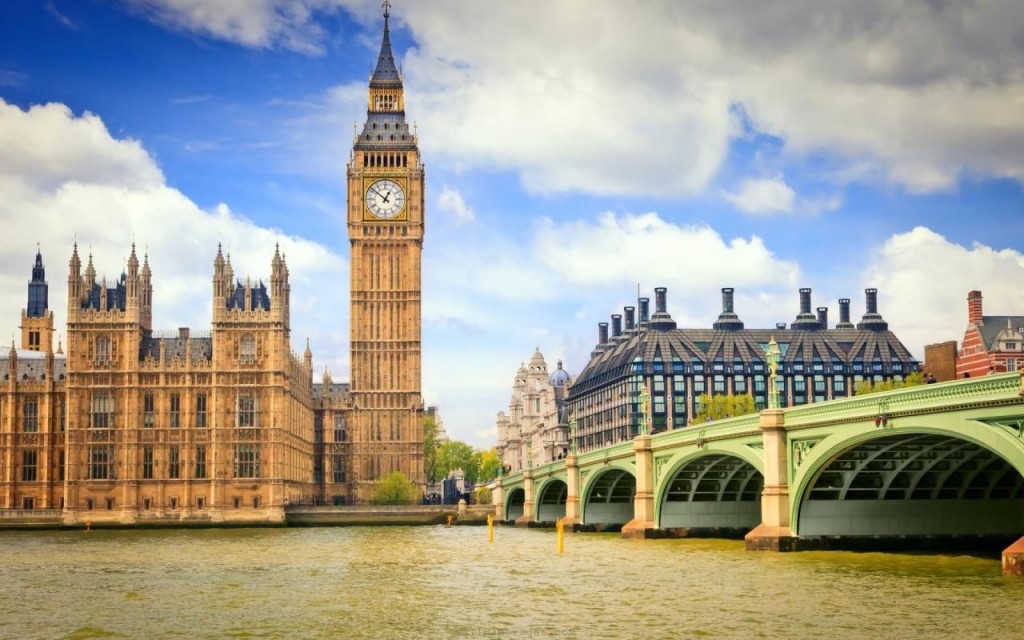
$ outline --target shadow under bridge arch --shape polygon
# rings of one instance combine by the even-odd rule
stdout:
[[[601,472],[590,482],[582,512],[583,525],[624,525],[634,518],[634,497],[636,490],[636,481],[634,475],[620,468],[611,468]]]
[[[860,442],[825,461],[802,493],[797,525],[800,537],[839,536],[903,537],[908,536],[996,536],[1017,537],[1024,528],[1024,476],[1009,462],[994,451],[975,442],[949,435],[932,433],[912,433],[879,437]]]
[[[510,491],[506,501],[505,512],[506,516],[504,521],[508,522],[513,522],[524,515],[525,491],[523,488],[516,488]]]
[[[666,486],[660,507],[659,529],[686,529],[690,535],[704,533],[718,535],[743,536],[761,522],[761,494],[763,486],[763,475],[750,462],[729,454],[710,453],[690,460],[681,465]]]
[[[543,486],[539,495],[536,521],[541,522],[554,522],[566,516],[566,505],[568,490],[566,482],[559,480],[552,480]]]

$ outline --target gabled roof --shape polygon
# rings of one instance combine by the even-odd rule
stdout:
[[[996,350],[996,341],[1008,328],[1019,336],[1022,341],[1024,341],[1024,316],[984,316],[982,324],[977,327],[986,350],[991,351]]]

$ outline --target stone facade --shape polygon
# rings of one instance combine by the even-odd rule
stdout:
[[[394,60],[388,26],[389,12],[385,4],[383,40],[377,63],[369,82],[367,121],[355,140],[347,169],[348,233],[351,244],[351,411],[344,447],[348,460],[346,479],[351,502],[369,501],[376,480],[394,471],[401,471],[423,492],[426,486],[423,444],[423,404],[421,388],[421,256],[425,225],[424,170],[415,135],[405,120],[403,80]]]
[[[219,248],[213,265],[211,329],[154,332],[152,275],[146,255],[141,264],[133,246],[124,274],[114,281],[98,280],[91,254],[84,269],[75,246],[68,268],[68,355],[53,352],[53,320],[41,254],[37,253],[21,323],[22,347],[12,344],[0,363],[0,508],[24,510],[60,509],[64,522],[281,522],[286,506],[300,504],[351,504],[369,501],[375,481],[396,469],[424,488],[421,377],[421,252],[424,228],[424,170],[415,138],[405,121],[402,81],[392,54],[386,10],[381,52],[369,88],[367,124],[354,145],[348,168],[348,230],[352,247],[352,383],[335,383],[325,370],[322,381],[313,384],[313,356],[308,344],[302,358],[291,352],[289,275],[285,257],[275,250],[268,283],[236,280],[230,260]]]
[[[564,458],[568,451],[568,424],[565,411],[565,399],[573,378],[562,368],[562,361],[558,362],[557,369],[549,375],[543,355],[537,349],[530,360],[529,365],[523,364],[516,373],[508,414],[499,411],[497,418],[498,445],[497,450],[500,459],[507,470],[514,472]]]

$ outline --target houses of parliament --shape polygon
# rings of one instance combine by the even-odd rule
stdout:
[[[381,50],[369,83],[367,121],[355,140],[347,168],[347,225],[351,248],[351,382],[335,383],[328,374],[314,383],[313,355],[308,342],[301,358],[291,349],[289,272],[285,255],[273,247],[267,283],[236,280],[228,253],[218,246],[212,260],[212,318],[209,330],[154,331],[154,277],[146,254],[140,260],[133,245],[124,271],[116,281],[98,280],[91,253],[84,266],[76,244],[69,259],[66,346],[55,342],[43,256],[36,254],[20,324],[21,336],[0,363],[0,511],[59,510],[64,524],[99,523],[143,524],[165,522],[223,523],[282,522],[289,505],[356,504],[369,502],[376,480],[396,470],[423,489],[423,404],[421,392],[421,252],[424,233],[424,172],[416,139],[405,120],[403,82],[392,53],[386,7]]]

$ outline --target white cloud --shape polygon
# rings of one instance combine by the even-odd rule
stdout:
[[[428,148],[459,165],[493,166],[518,170],[526,187],[537,192],[577,190],[601,194],[678,195],[702,191],[716,175],[739,128],[730,113],[739,105],[753,130],[781,138],[784,161],[796,162],[810,154],[825,154],[839,164],[874,167],[862,179],[880,178],[917,192],[949,189],[964,175],[1024,179],[1024,92],[1017,27],[1024,19],[1024,4],[894,3],[881,0],[839,4],[806,0],[738,7],[730,3],[661,1],[645,3],[642,9],[612,0],[507,3],[495,7],[465,0],[412,4],[401,9],[419,44],[404,60],[411,107],[426,130],[446,131]],[[809,200],[805,210],[829,209],[829,197]]]
[[[437,203],[439,210],[450,215],[456,225],[461,225],[472,223],[475,219],[475,213],[465,202],[459,191],[450,188],[449,186],[445,185],[438,197]]]
[[[972,290],[982,290],[985,301],[985,313],[989,315],[1018,315],[1024,295],[1024,255],[1014,249],[998,249],[978,243],[968,247],[951,242],[931,229],[919,226],[908,232],[895,235],[876,251],[871,265],[863,275],[864,285],[879,289],[879,309],[892,328],[917,357],[923,358],[923,345],[953,340],[961,342],[967,323],[967,293]]]
[[[346,2],[327,0],[218,0],[214,2],[207,0],[123,0],[135,11],[152,21],[171,29],[194,32],[206,36],[234,42],[250,48],[280,47],[311,55],[323,54],[324,31],[315,18],[317,12],[332,12]]]
[[[758,214],[788,213],[793,211],[796,198],[796,193],[785,182],[782,178],[760,178],[744,180],[735,193],[729,192],[723,192],[723,197],[741,211]]]
[[[752,130],[781,138],[785,157],[794,162],[807,154],[824,154],[859,170],[842,174],[886,180],[917,192],[951,189],[963,175],[1024,179],[1024,77],[1021,73],[1018,26],[1024,21],[1024,3],[889,2],[825,3],[813,0],[747,5],[653,0],[639,8],[616,0],[524,0],[513,3],[481,3],[476,0],[437,0],[396,6],[393,20],[412,28],[417,45],[404,56],[409,108],[427,131],[445,131],[443,136],[425,137],[425,151],[457,166],[485,166],[515,170],[532,192],[581,191],[600,194],[638,194],[668,197],[702,192],[726,159],[731,143],[742,131],[734,114],[739,107]],[[366,0],[126,0],[139,12],[162,25],[259,48],[280,47],[315,55],[322,52],[326,35],[319,16],[342,8],[379,30],[379,2]]]
[[[276,242],[287,256],[291,276],[293,309],[293,347],[301,352],[307,335],[312,337],[314,353],[339,356],[348,352],[338,337],[343,328],[334,325],[343,314],[346,296],[338,294],[336,284],[348,272],[344,260],[317,243],[259,226],[221,204],[211,211],[204,211],[182,193],[164,184],[162,173],[139,142],[112,137],[99,117],[88,113],[76,117],[66,106],[54,104],[24,110],[0,100],[0,207],[0,300],[7,311],[23,308],[36,242],[41,245],[50,286],[50,304],[59,333],[65,331],[67,260],[76,239],[84,262],[92,252],[98,276],[117,278],[134,241],[140,253],[148,252],[154,276],[154,329],[190,326],[199,329],[209,328],[212,264],[219,242],[231,253],[236,276],[267,279]],[[332,369],[339,371],[342,361],[337,359]],[[14,323],[18,316],[7,316],[5,322]]]

